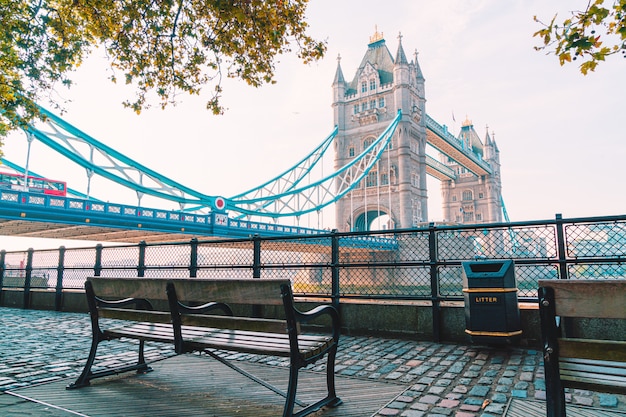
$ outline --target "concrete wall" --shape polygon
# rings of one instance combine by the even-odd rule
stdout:
[[[348,335],[391,337],[429,341],[433,341],[433,312],[429,302],[425,301],[402,302],[384,301],[342,300],[341,305],[342,333]],[[573,336],[601,339],[611,339],[626,340],[626,320],[570,319],[568,324]],[[441,309],[441,326],[439,330],[442,342],[469,343],[466,335],[465,310],[463,302],[443,302]],[[522,333],[521,339],[515,343],[520,346],[541,348],[541,340],[538,309],[535,303],[519,303]],[[65,290],[62,295],[61,311],[74,312],[88,312],[84,292],[79,290]],[[41,310],[55,310],[56,296],[54,290],[32,290],[30,296],[30,308]],[[0,307],[23,308],[24,295],[22,290],[9,290],[5,288],[0,294]],[[298,303],[298,308],[305,311],[320,303],[319,300],[306,300]]]
[[[401,302],[341,300],[342,333],[348,335],[363,335],[406,338],[418,340],[433,341],[432,309],[428,301]],[[465,314],[463,302],[447,302],[442,305],[440,335],[441,341],[464,343],[468,341],[465,332]],[[536,305],[521,304],[520,308],[523,335],[519,345],[540,347],[539,319]],[[88,312],[84,291],[63,291],[62,298],[61,311],[74,312]],[[33,290],[30,295],[30,308],[42,310],[55,310],[56,295],[54,291],[37,291]],[[5,289],[0,296],[0,306],[22,308],[24,300],[23,291]],[[319,303],[318,299],[298,303],[298,308],[304,311]]]

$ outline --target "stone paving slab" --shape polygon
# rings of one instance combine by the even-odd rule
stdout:
[[[487,417],[503,415],[510,398],[545,400],[545,384],[541,352],[532,349],[491,347],[366,337],[342,336],[336,363],[336,372],[340,375],[402,384],[407,389],[391,401],[374,416],[420,417],[424,416]],[[90,348],[91,330],[88,314],[0,308],[0,392],[79,375]],[[565,399],[572,404],[599,407],[619,411],[626,411],[626,396],[579,390],[568,390]],[[113,341],[100,344],[97,366],[115,366],[136,361],[137,350],[134,341]],[[7,394],[0,394],[0,415],[55,415],[53,410],[42,410],[40,404],[29,404],[34,410],[29,414],[28,404]],[[288,359],[226,352],[221,352],[224,357],[279,366],[288,366]],[[173,349],[163,344],[147,343],[145,353],[148,361],[162,359],[174,355]],[[325,365],[312,365],[311,370],[323,370]]]

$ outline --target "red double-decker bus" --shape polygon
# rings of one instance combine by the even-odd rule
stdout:
[[[0,173],[0,188],[9,189],[19,191],[25,191],[60,196],[66,196],[67,189],[66,182],[31,176],[26,176],[22,174],[8,173]],[[27,181],[25,182],[25,177]]]

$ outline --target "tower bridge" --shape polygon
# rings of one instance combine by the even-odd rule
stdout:
[[[84,168],[89,180],[85,193],[68,188],[69,196],[48,196],[34,193],[27,185],[18,189],[5,187],[0,194],[0,234],[121,241],[183,239],[227,236],[270,235],[319,233],[324,231],[283,224],[285,219],[298,219],[334,205],[338,231],[371,230],[377,219],[386,228],[411,228],[428,220],[426,175],[440,179],[445,221],[461,223],[501,222],[503,210],[498,147],[489,132],[482,141],[470,121],[465,121],[457,137],[426,113],[425,79],[418,61],[417,51],[409,63],[400,37],[395,55],[391,54],[382,35],[377,32],[370,40],[362,60],[350,82],[345,79],[339,58],[333,82],[333,113],[335,128],[316,148],[290,168],[274,178],[250,190],[228,197],[216,196],[192,189],[155,171],[115,150],[45,109],[40,109],[47,119],[24,128],[29,145],[35,140],[66,158],[68,162]],[[90,189],[91,179],[95,174],[136,193],[137,205],[105,203],[95,198],[97,191]],[[143,207],[142,200],[147,195],[161,202],[178,205],[176,210]],[[3,165],[25,175],[33,173],[26,160],[26,169],[5,159]],[[320,169],[329,158],[334,162],[334,172],[326,174]]]
[[[339,130],[334,169],[339,170],[357,157],[361,149],[366,149],[382,130],[394,118],[396,108],[402,115],[394,135],[385,151],[360,186],[354,187],[346,197],[336,202],[336,227],[340,230],[369,230],[376,219],[384,217],[385,221],[382,226],[389,228],[409,228],[428,221],[427,187],[426,175],[430,175],[440,180],[443,200],[444,221],[463,223],[502,222],[502,207],[499,150],[488,132],[483,143],[468,120],[463,124],[459,137],[455,136],[426,113],[425,79],[420,66],[417,51],[410,63],[405,53],[400,35],[395,57],[391,54],[381,33],[377,32],[371,37],[366,51],[351,81],[346,81],[339,57],[333,85],[333,100],[334,120]],[[429,148],[438,153],[439,161],[429,154]]]

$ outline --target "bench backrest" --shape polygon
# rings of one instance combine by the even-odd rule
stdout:
[[[187,302],[197,301],[202,302],[218,301],[228,304],[250,304],[283,305],[280,289],[281,284],[290,285],[290,280],[286,279],[213,279],[191,278],[182,279],[178,278],[124,278],[90,277],[86,280],[91,281],[95,294],[99,297],[120,299],[129,297],[136,298],[144,298],[150,300],[167,300],[166,288],[167,282],[174,282],[178,299]]]
[[[539,280],[539,287],[549,287],[553,289],[554,293],[556,315],[566,317],[603,318],[620,319],[626,319],[626,280]]]
[[[540,302],[542,302],[541,294],[545,294],[545,301],[553,304],[548,310],[554,307],[554,315],[562,317],[616,319],[626,319],[626,280],[539,280],[540,294]],[[558,333],[551,336],[558,338],[559,355],[563,357],[626,362],[626,342],[622,340],[599,340],[568,337],[561,337],[556,330],[551,330],[545,326],[553,327],[555,323],[547,323],[553,319],[542,317],[542,333]],[[614,334],[606,334],[606,339],[619,336]]]
[[[168,279],[158,278],[128,278],[106,277],[88,277],[87,281],[91,282],[95,295],[101,298],[110,299],[137,298],[142,298],[150,300],[167,300],[166,287]]]
[[[202,302],[215,301],[230,304],[252,304],[275,305],[283,305],[282,297],[280,288],[283,284],[291,286],[290,279],[172,279],[167,281],[174,282],[177,296],[179,300],[188,302],[195,301]]]
[[[86,279],[91,283],[95,296],[107,300],[118,300],[130,298],[145,299],[151,302],[168,300],[166,287],[169,283],[173,283],[178,301],[185,303],[197,303],[219,302],[231,306],[236,304],[245,305],[268,305],[283,306],[281,285],[291,285],[290,279],[212,279],[190,278],[142,278],[90,277]],[[285,332],[285,320],[223,317],[208,315],[185,314],[181,324],[201,326],[236,328],[246,330]],[[147,311],[126,307],[106,306],[91,312],[101,317],[129,320],[168,323],[173,319],[168,311]]]

